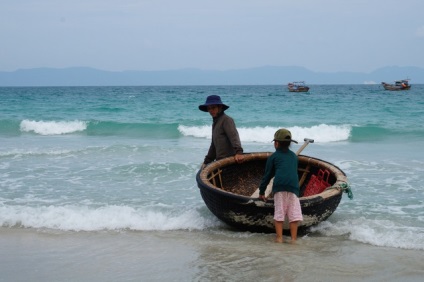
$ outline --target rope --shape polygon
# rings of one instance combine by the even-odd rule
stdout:
[[[350,199],[352,200],[353,199],[353,195],[352,191],[350,187],[347,183],[343,183],[339,185],[339,186],[343,192],[347,193],[349,198]]]

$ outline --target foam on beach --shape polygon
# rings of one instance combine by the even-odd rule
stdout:
[[[395,223],[389,220],[371,219],[364,217],[354,218],[356,219],[343,220],[335,222],[329,221],[325,221],[310,230],[326,235],[324,236],[340,236],[347,235],[350,240],[381,247],[391,247],[405,249],[424,250],[424,235],[420,227],[403,226]]]
[[[36,207],[4,205],[0,210],[0,226],[7,227],[17,227],[50,229],[64,231],[85,231],[118,230],[153,231],[176,230],[201,230],[222,225],[218,220],[210,216],[203,216],[200,214],[203,209],[194,208],[183,211],[179,208],[176,210],[165,206],[160,209],[156,208],[135,208],[127,206],[108,205],[99,207],[94,207],[70,205],[55,206],[53,205],[44,205]]]

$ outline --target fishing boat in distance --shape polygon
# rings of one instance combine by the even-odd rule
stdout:
[[[303,81],[294,81],[296,82],[291,82],[287,84],[289,92],[307,92],[309,91],[309,87],[305,85],[305,82]]]
[[[408,90],[412,87],[411,86],[409,83],[409,80],[411,79],[404,79],[402,80],[398,80],[393,84],[382,82],[382,84],[385,90],[395,91]]]
[[[269,233],[275,232],[273,215],[274,211],[274,202],[271,192],[266,203],[259,198],[258,188],[265,170],[266,161],[272,152],[244,153],[244,162],[239,164],[235,162],[234,157],[225,158],[211,163],[199,170],[196,176],[196,181],[202,197],[206,205],[215,216],[230,226],[242,231]],[[305,155],[298,155],[298,172],[300,191],[300,202],[304,221],[300,222],[298,228],[299,234],[307,234],[307,229],[327,219],[337,208],[345,191],[352,199],[352,193],[347,182],[347,177],[343,171],[331,163]],[[289,225],[284,223],[284,233],[289,233]],[[265,195],[269,194],[272,184],[267,189]]]

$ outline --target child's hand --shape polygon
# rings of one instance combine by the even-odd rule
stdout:
[[[263,200],[265,203],[267,201],[267,197],[266,199],[265,195],[259,195],[259,199]]]

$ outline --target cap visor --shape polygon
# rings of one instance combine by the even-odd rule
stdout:
[[[270,142],[280,141],[278,142],[288,141],[293,142],[297,144],[299,143],[295,140],[290,139],[284,140],[278,140],[274,139]]]

